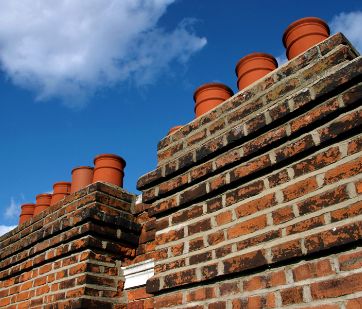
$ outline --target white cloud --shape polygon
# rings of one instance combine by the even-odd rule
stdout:
[[[16,227],[17,226],[12,226],[0,225],[0,236],[8,232]]]
[[[16,202],[14,198],[12,197],[10,200],[10,202],[9,206],[5,209],[5,213],[4,214],[5,218],[10,219],[17,218],[20,214],[20,203]]]
[[[358,51],[362,53],[362,11],[351,12],[347,13],[343,12],[335,16],[330,23],[331,31],[332,33],[341,32],[347,37]]]
[[[288,60],[285,54],[282,54],[276,57],[276,58],[278,65],[278,67],[280,67],[286,63],[287,61],[288,63]]]
[[[186,62],[193,53],[201,49],[206,43],[206,39],[196,36],[192,29],[190,20],[183,21],[175,29],[167,31],[157,26],[157,22],[175,0],[59,0],[55,1],[41,0],[13,0],[9,1],[0,1],[0,62],[2,68],[16,85],[35,91],[38,100],[46,100],[52,98],[63,98],[69,106],[79,106],[89,94],[103,87],[108,87],[127,80],[139,85],[151,84],[173,61]]]

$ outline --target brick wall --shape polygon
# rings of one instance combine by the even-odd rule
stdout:
[[[97,183],[69,196],[43,213],[0,238],[0,307],[9,308],[191,308],[195,309],[280,308],[349,309],[362,308],[362,188],[361,125],[362,59],[342,34],[336,34],[276,70],[231,98],[213,110],[182,127],[179,131],[162,139],[158,146],[158,167],[139,179],[137,186],[142,192],[142,202],[138,203],[135,196],[111,185]],[[154,276],[145,282],[125,288],[125,269],[148,261],[155,261]]]
[[[154,308],[357,308],[362,292],[362,278],[359,273],[360,240],[362,236],[362,179],[361,136],[362,113],[361,108],[362,60],[342,35],[337,34],[309,50],[230,99],[209,113],[186,125],[176,133],[166,137],[158,145],[158,167],[138,180],[138,188],[143,191],[143,202],[149,204],[148,214],[156,219],[155,251],[161,253],[156,257],[155,276],[147,281],[147,293],[154,293]]]
[[[115,187],[100,183],[95,183],[80,191],[74,193],[26,223],[0,238],[0,308],[126,308],[127,298],[123,291],[124,279],[121,269],[123,260],[135,257],[141,226],[136,221],[131,213],[135,196]]]

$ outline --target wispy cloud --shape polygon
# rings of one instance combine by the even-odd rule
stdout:
[[[192,28],[192,21],[184,20],[175,29],[167,31],[158,26],[158,20],[175,0],[60,0],[56,1],[40,0],[29,1],[13,0],[11,1],[0,1],[0,59],[1,67],[15,84],[34,91],[38,100],[46,100],[52,98],[62,98],[67,105],[78,107],[86,102],[86,96],[103,87],[109,87],[121,82],[130,81],[138,85],[152,84],[167,67],[174,61],[185,63],[192,54],[201,49],[206,43],[206,39],[196,35]]]
[[[285,54],[282,54],[278,56],[277,55],[276,59],[278,63],[278,66],[281,66],[287,62],[288,62],[288,60]]]
[[[0,225],[0,236],[8,232],[16,227],[17,226],[12,226]]]
[[[349,13],[344,12],[337,15],[331,20],[330,25],[332,33],[341,32],[347,37],[356,48],[360,52],[362,52],[362,11],[356,11],[352,12],[347,12]]]
[[[13,219],[18,217],[20,213],[20,203],[16,201],[14,197],[11,197],[10,202],[10,203],[6,209],[4,215],[6,219]]]

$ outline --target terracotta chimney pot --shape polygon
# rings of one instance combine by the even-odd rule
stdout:
[[[53,184],[53,192],[51,201],[50,205],[54,205],[55,204],[66,196],[70,194],[71,186],[71,182],[58,182]]]
[[[252,53],[247,55],[239,60],[236,66],[235,71],[238,78],[237,85],[239,90],[241,90],[263,77],[277,68],[278,65],[276,59],[272,55],[264,53]]]
[[[125,160],[121,157],[117,155],[111,154],[100,154],[95,157],[94,162],[94,166],[95,166],[94,170],[93,183],[98,181],[103,182],[107,182],[121,187],[123,186],[124,170],[126,164]]]
[[[211,110],[229,98],[234,94],[232,90],[227,86],[221,83],[206,83],[196,89],[193,96],[195,103],[195,107],[194,109],[196,118]]]
[[[307,17],[298,20],[289,25],[285,31],[283,37],[283,43],[286,49],[286,55],[289,60],[297,56],[313,46],[324,40],[330,36],[330,30],[328,24],[323,20],[319,18],[315,17]]]
[[[49,207],[51,202],[52,194],[44,193],[40,194],[39,193],[36,197],[36,202],[34,212],[34,216],[38,215],[40,213]]]
[[[30,220],[33,216],[34,212],[35,204],[31,203],[26,203],[28,204],[23,204],[21,207],[21,213],[19,217],[19,225],[23,224],[25,222]]]
[[[72,175],[71,189],[70,193],[73,193],[78,191],[92,183],[94,170],[93,167],[87,166],[81,166],[74,168],[71,173]]]

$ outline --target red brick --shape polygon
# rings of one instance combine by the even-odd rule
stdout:
[[[266,98],[268,102],[273,101],[279,99],[299,86],[300,82],[297,78],[292,78],[287,80],[286,80],[282,83],[272,89],[271,91],[267,93]]]
[[[33,282],[32,281],[28,281],[24,283],[20,286],[20,291],[23,291],[28,290],[33,286]]]
[[[290,180],[288,173],[286,169],[284,169],[268,177],[269,186],[272,188],[287,182]]]
[[[269,131],[255,138],[250,141],[245,143],[243,146],[244,156],[247,156],[277,141],[278,140],[283,138],[287,135],[285,127],[279,127],[277,128]]]
[[[217,121],[213,122],[208,128],[208,129],[211,135],[212,134],[213,134],[218,131],[224,128],[225,126],[225,120],[222,118]]]
[[[283,306],[287,306],[288,305],[302,303],[303,301],[303,288],[301,287],[294,287],[286,289],[285,289],[280,292]]]
[[[311,135],[306,135],[306,136],[287,145],[283,146],[276,150],[275,151],[276,156],[276,160],[278,163],[284,160],[288,159],[309,149],[314,146],[314,144],[313,139]]]
[[[224,267],[224,274],[228,274],[255,268],[259,266],[267,264],[267,262],[264,255],[264,252],[260,250],[252,252],[230,258],[223,261]]]
[[[128,299],[129,301],[138,300],[146,298],[152,297],[152,295],[147,293],[144,287],[140,288],[138,288],[131,290],[129,290],[127,294],[128,294]]]
[[[220,247],[215,250],[216,257],[219,258],[223,257],[231,253],[232,251],[232,246],[230,243],[229,245],[225,245]]]
[[[250,102],[244,102],[243,98],[244,99],[246,98],[250,99],[251,97],[251,93],[249,89],[249,93],[245,92],[241,95],[244,95],[242,100],[240,96],[237,98],[239,99],[229,103],[236,103],[238,104],[232,113],[228,114],[227,120],[229,124],[232,123],[236,122],[240,123],[246,116],[259,109],[263,106],[263,100],[259,98],[258,99],[254,99]],[[223,107],[227,107],[225,105],[224,103]]]
[[[293,169],[296,177],[303,175],[322,168],[340,160],[341,156],[340,152],[338,147],[332,147],[318,154],[307,159],[303,160],[292,166]]]
[[[220,284],[219,288],[220,294],[220,296],[236,294],[240,292],[240,289],[237,281],[235,282],[228,282]]]
[[[216,297],[215,288],[211,287],[203,287],[195,290],[189,291],[186,298],[188,302],[198,301],[207,300],[211,299]]]
[[[272,193],[258,199],[245,203],[236,208],[235,211],[238,218],[253,214],[259,211],[263,210],[272,206],[276,204],[274,193]]]
[[[285,201],[289,201],[297,198],[313,191],[317,189],[318,186],[315,177],[311,177],[311,178],[306,179],[289,186],[283,190],[284,199]]]
[[[314,299],[318,299],[333,298],[358,292],[362,291],[362,274],[361,273],[357,274],[354,274],[340,278],[332,279],[320,282],[312,283],[311,286],[311,294]]]
[[[189,260],[189,264],[191,265],[203,263],[211,260],[212,258],[212,253],[213,252],[209,251],[207,252],[206,252],[190,256]]]
[[[335,168],[326,172],[325,175],[324,180],[326,184],[330,184],[340,180],[348,178],[356,175],[362,172],[362,157],[361,157],[357,159],[338,166]]]
[[[321,215],[317,217],[313,217],[299,222],[287,227],[286,230],[286,234],[288,235],[298,233],[305,231],[310,230],[317,227],[324,225],[324,217],[325,216]]]
[[[294,218],[294,214],[291,206],[285,206],[287,207],[280,208],[274,211],[273,211],[272,215],[273,219],[273,223],[276,225],[292,220]]]
[[[237,162],[240,158],[239,151],[235,150],[228,152],[215,159],[215,165],[217,169],[219,169],[230,164],[231,163]]]
[[[204,196],[206,193],[206,183],[202,183],[198,185],[187,190],[180,194],[180,204],[182,204],[190,202],[195,199]]]
[[[306,263],[302,264],[298,266],[293,269],[293,273],[294,281],[300,281],[318,277],[327,276],[333,274],[334,274],[330,261],[328,259],[324,259],[316,262]]]
[[[201,232],[206,231],[211,229],[211,222],[209,218],[201,221],[199,221],[195,223],[188,226],[188,235],[192,235]]]
[[[236,224],[227,230],[227,235],[228,239],[230,239],[238,237],[242,235],[248,234],[264,228],[267,224],[267,220],[266,215],[264,215]]]
[[[223,136],[219,136],[212,139],[201,146],[196,150],[196,158],[198,161],[220,150],[224,147],[224,143]]]
[[[269,155],[264,155],[260,157],[259,157],[244,164],[234,169],[230,172],[230,181],[232,182],[237,180],[241,178],[256,172],[260,170],[268,167],[272,164],[270,160]]]
[[[325,142],[326,141],[334,138],[347,131],[349,131],[353,129],[353,128],[357,128],[362,122],[362,111],[353,111],[341,117],[334,120],[325,127],[318,130],[320,137],[321,142]]]
[[[181,143],[174,145],[167,149],[167,150],[160,152],[158,152],[158,162],[161,162],[174,156],[175,154],[183,149],[183,144]]]
[[[358,309],[362,308],[362,298],[355,298],[357,299],[353,299],[346,301],[346,309]]]
[[[77,274],[82,273],[86,271],[87,265],[88,264],[84,263],[82,264],[78,264],[69,269],[69,276],[72,276]]]
[[[221,213],[216,216],[215,217],[216,222],[218,226],[226,224],[232,221],[232,213],[230,211],[226,211],[226,212]]]
[[[209,200],[206,202],[207,206],[207,212],[209,213],[214,212],[221,209],[223,207],[222,204],[222,198],[220,197],[219,197]]]
[[[156,241],[158,245],[163,244],[173,241],[178,240],[184,237],[184,232],[182,227],[181,229],[177,230],[173,230],[169,232],[157,235],[156,237]]]
[[[204,248],[204,242],[203,237],[198,237],[189,241],[189,250],[190,252]]]
[[[201,269],[202,278],[203,280],[207,280],[216,276],[217,276],[218,272],[218,265],[216,264],[210,264],[212,265],[203,266]]]
[[[266,287],[266,281],[264,277],[262,276],[254,276],[248,280],[244,281],[243,286],[244,291],[251,291],[263,289]]]
[[[291,240],[293,241],[286,242],[276,246],[272,247],[273,262],[283,261],[284,260],[289,258],[296,257],[302,255],[302,251],[300,241],[298,240]]]
[[[266,278],[267,278],[267,286],[270,287],[274,287],[286,284],[286,278],[285,274],[283,270],[274,272],[268,274]]]
[[[165,276],[164,281],[164,287],[167,288],[172,288],[180,285],[189,284],[197,281],[196,270],[194,269],[186,269],[188,270],[178,271],[180,272],[170,274]]]
[[[152,187],[154,188],[148,189],[143,191],[142,196],[142,198],[143,202],[148,203],[156,199],[158,195],[157,190],[156,192],[156,187]]]
[[[270,231],[269,231],[260,235],[243,240],[237,243],[237,248],[238,250],[242,250],[249,247],[257,245],[261,243],[265,243],[274,239],[281,237],[281,230],[272,230]]]
[[[175,224],[187,221],[200,216],[203,214],[203,206],[201,205],[197,205],[195,206],[194,206],[185,210],[177,212],[177,213],[172,216],[172,223]]]
[[[300,215],[302,215],[316,211],[332,205],[337,204],[346,200],[349,198],[346,189],[346,184],[338,187],[321,193],[308,198],[297,204],[299,211]]]
[[[208,244],[211,245],[215,245],[225,240],[224,233],[222,229],[221,231],[219,231],[212,233],[208,235]]]
[[[232,308],[235,309],[260,309],[269,308],[271,307],[266,307],[266,300],[264,297],[258,296],[248,296],[250,297],[240,299],[236,299],[232,301]]]
[[[190,174],[192,182],[198,179],[207,175],[212,172],[212,162],[207,162],[191,170]]]
[[[193,145],[203,140],[206,136],[206,129],[203,130],[198,132],[194,134],[187,138],[187,144],[189,145]]]
[[[227,182],[226,177],[227,174],[222,174],[215,177],[210,180],[209,179],[209,184],[210,192],[214,191],[221,188],[226,185]]]
[[[346,271],[356,269],[360,269],[362,266],[362,251],[356,251],[358,252],[354,252],[340,255],[338,259],[340,266],[340,270],[342,271]]]
[[[155,309],[174,306],[182,304],[182,293],[175,293],[173,294],[165,295],[163,296],[155,297],[154,306]]]
[[[288,100],[286,100],[282,102],[274,105],[269,109],[269,113],[271,120],[271,122],[274,122],[279,119],[285,116],[291,112],[290,108],[289,110]]]
[[[157,213],[159,213],[165,211],[169,209],[177,206],[177,198],[175,197],[171,197],[173,198],[168,198],[165,200],[157,204],[153,207],[150,208],[149,211],[150,216],[152,216]]]
[[[246,130],[248,133],[248,135],[257,131],[266,126],[266,119],[264,114],[257,114],[257,115],[250,119],[245,122],[245,126]]]
[[[127,309],[143,309],[145,308],[144,303],[144,301],[143,300],[139,301],[129,302],[127,305]]]
[[[40,275],[48,272],[52,270],[52,264],[47,264],[45,265],[41,267],[40,266],[39,273]]]
[[[0,307],[4,307],[10,304],[11,298],[9,297],[5,298],[0,298]]]
[[[188,183],[188,175],[186,174],[179,176],[169,181],[161,183],[159,187],[159,194],[165,194],[174,190]],[[145,190],[143,193],[144,194]],[[146,201],[148,200],[143,200]]]
[[[229,206],[242,200],[258,194],[262,192],[264,188],[264,184],[263,181],[259,180],[252,183],[250,183],[237,189],[226,194],[226,205]]]
[[[358,194],[362,194],[362,181],[360,181],[356,183],[356,191]]]
[[[208,305],[208,309],[226,309],[226,302],[222,301],[217,301],[219,302],[211,303]]]
[[[332,213],[331,211],[331,221],[334,222],[357,216],[361,214],[362,214],[362,201],[355,203],[347,206],[347,207],[333,211]]]
[[[268,293],[265,297],[265,307],[268,308],[274,308],[278,307],[276,305],[276,297],[274,293]]]
[[[309,111],[300,117],[299,117],[291,122],[291,130],[293,133],[310,124],[319,120],[328,115],[334,111],[339,109],[339,104],[338,99],[333,99]]]
[[[350,141],[348,144],[348,155],[352,155],[352,154],[360,152],[362,149],[362,137],[359,137],[355,139]]]

